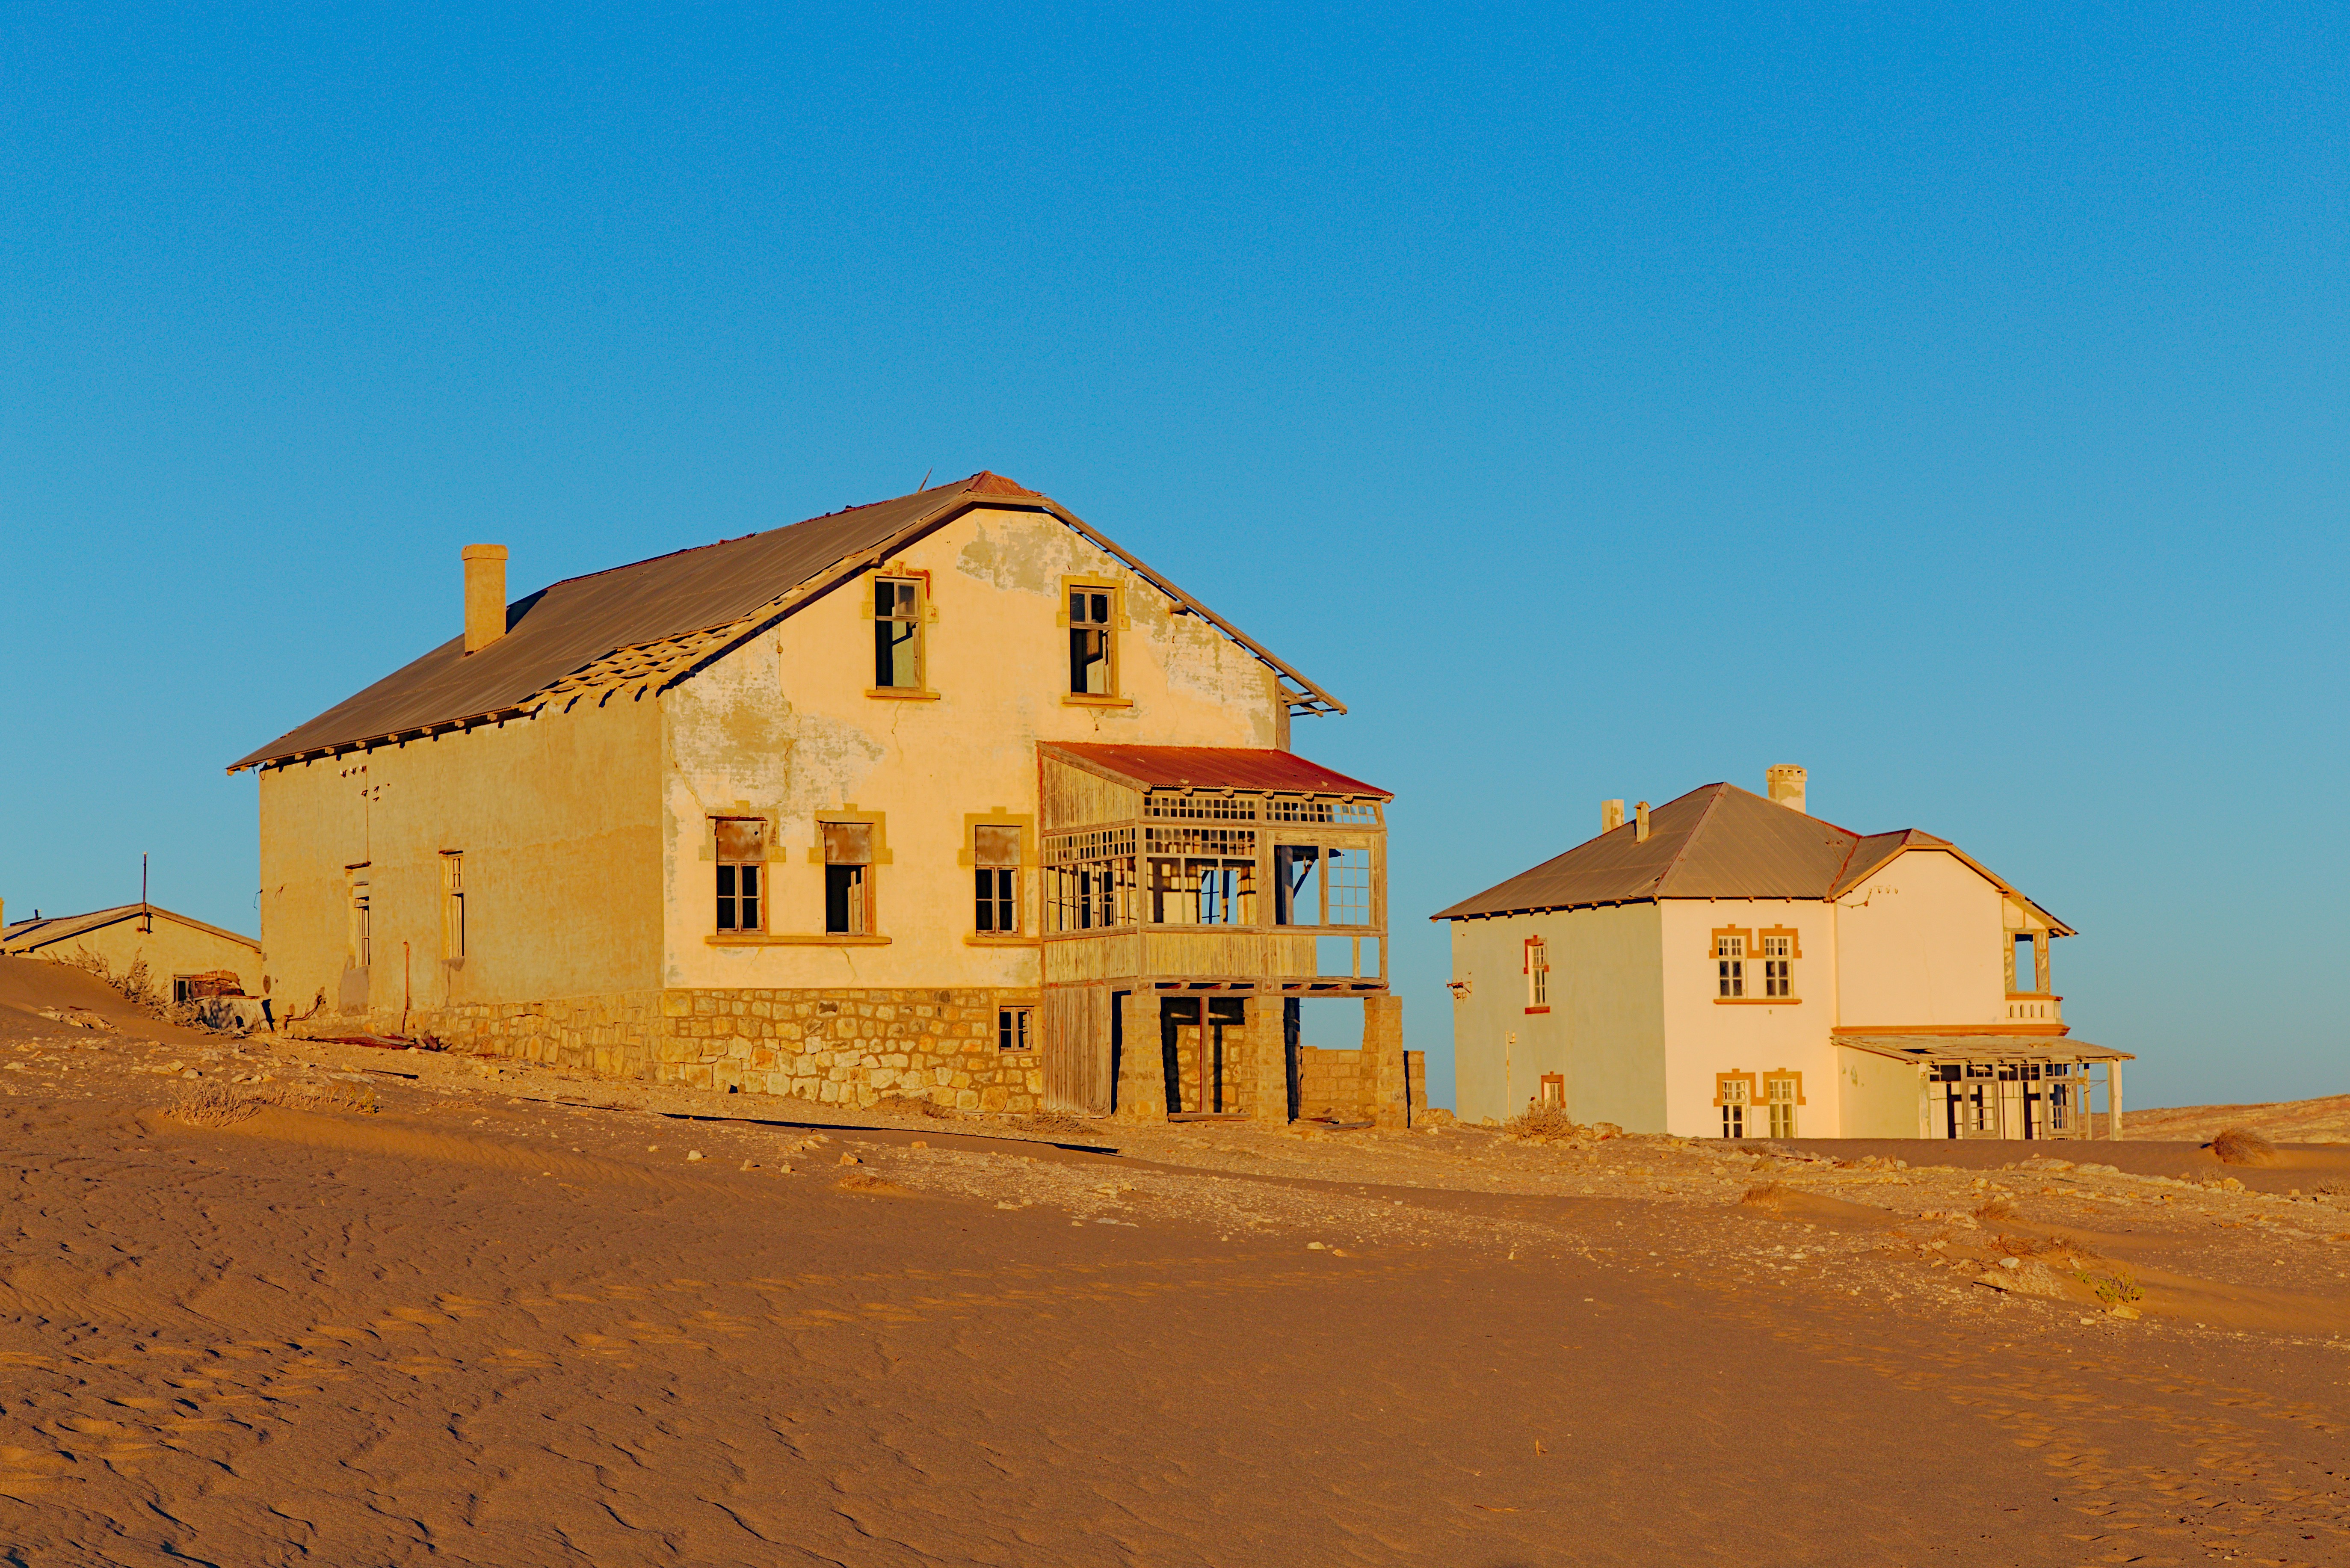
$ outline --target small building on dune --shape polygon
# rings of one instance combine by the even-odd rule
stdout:
[[[220,995],[264,996],[262,949],[256,940],[149,903],[136,903],[71,916],[39,917],[0,927],[0,953],[66,962],[102,971],[118,981],[141,976],[149,992],[162,1002],[187,1002]]]
[[[1532,1105],[1553,1104],[1578,1121],[1613,1121],[1632,1131],[1721,1137],[2073,1138],[2092,1135],[2092,1089],[2102,1067],[2107,1133],[2120,1136],[2124,1053],[2073,1038],[2052,985],[2051,946],[2073,929],[1950,842],[1914,830],[1863,836],[1808,815],[1802,767],[1770,768],[1767,797],[1719,782],[1626,819],[1621,800],[1603,803],[1601,835],[1432,917],[1451,926],[1457,1105],[1465,1119],[1513,1117]]]
[[[1288,1119],[1304,1093],[1337,1119],[1401,1120],[1409,1092],[1385,947],[1385,791],[1293,753],[1292,718],[1345,711],[1337,699],[1055,501],[984,472],[916,493],[561,582],[509,604],[503,547],[465,547],[463,632],[232,766],[258,770],[263,932],[281,1013],[307,1032],[430,1034],[456,1046],[650,1079],[859,1104],[904,1096],[970,1109]],[[1301,1010],[1337,997],[1361,1004],[1362,1049],[1315,1054],[1302,1048]]]

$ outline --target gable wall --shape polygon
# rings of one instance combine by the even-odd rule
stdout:
[[[1695,1138],[1723,1136],[1716,1075],[1727,1073],[1753,1073],[1758,1086],[1765,1074],[1793,1072],[1801,1074],[1804,1103],[1797,1106],[1796,1137],[1840,1137],[1835,1055],[1830,1044],[1840,956],[1834,916],[1824,899],[1665,899],[1661,921],[1665,1030],[1669,1042],[1669,1131]],[[1799,956],[1793,961],[1794,998],[1782,1003],[1767,997],[1758,932],[1766,928],[1793,928]],[[1750,933],[1742,1001],[1721,1002],[1714,934],[1729,928]],[[1767,1115],[1749,1106],[1746,1137],[1768,1136]]]
[[[1658,905],[1647,904],[1451,921],[1452,979],[1470,981],[1469,994],[1453,1002],[1457,1114],[1465,1121],[1507,1120],[1523,1113],[1547,1072],[1565,1075],[1568,1115],[1579,1122],[1611,1121],[1630,1132],[1662,1132],[1667,1123],[1665,1033]],[[1524,942],[1536,935],[1545,940],[1550,969],[1548,1012],[1529,1012]]]
[[[1280,743],[1284,725],[1272,671],[1197,617],[1173,615],[1157,591],[1054,518],[1036,513],[973,511],[904,552],[902,569],[929,575],[931,618],[926,627],[925,683],[936,701],[875,697],[869,576],[836,590],[662,696],[661,894],[666,939],[660,983],[671,988],[976,987],[1029,991],[1040,983],[1035,946],[972,945],[972,875],[963,857],[967,813],[1036,814],[1038,740],[1265,747]],[[768,859],[770,931],[822,935],[824,868],[811,858],[821,809],[881,813],[889,862],[874,872],[878,925],[889,945],[713,946],[715,863],[709,851],[709,817],[739,812],[770,816],[775,827]],[[1118,652],[1120,708],[1068,705],[1064,576],[1103,576],[1126,587]],[[1036,930],[1038,888],[1032,860],[1022,875],[1023,930]]]
[[[258,950],[249,943],[213,934],[159,914],[153,917],[151,932],[141,932],[136,915],[26,952],[26,956],[57,961],[87,957],[102,961],[112,977],[127,977],[136,963],[145,962],[148,984],[151,991],[169,1001],[174,976],[229,970],[236,973],[245,992],[258,997],[264,971]]]
[[[433,1009],[608,992],[657,984],[659,942],[658,702],[619,694],[600,707],[585,699],[575,710],[260,773],[259,792],[264,961],[280,1018],[308,1014],[320,999],[340,1029],[396,1029],[405,999],[412,1029],[432,1029]],[[442,962],[442,850],[463,852],[466,885],[466,950],[462,965]],[[350,953],[348,865],[366,861],[373,914],[373,967],[355,975]]]
[[[1836,900],[1835,926],[1839,955],[1836,1024],[1843,1027],[1965,1024],[1997,1028],[2005,1025],[2005,982],[2002,951],[2006,898],[2002,890],[1952,854],[1911,848]]]

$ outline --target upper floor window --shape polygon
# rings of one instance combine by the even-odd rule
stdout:
[[[1792,981],[1792,966],[1794,940],[1789,935],[1764,933],[1759,939],[1764,968],[1764,995],[1768,998],[1789,998],[1793,996]]]
[[[1720,934],[1715,938],[1715,956],[1718,971],[1718,998],[1740,998],[1744,996],[1744,963],[1746,957],[1746,939],[1743,935]]]
[[[1012,825],[978,824],[972,827],[975,887],[974,930],[983,933],[1016,933],[1020,929],[1018,884],[1022,828]]]
[[[717,818],[713,824],[717,864],[715,928],[719,932],[753,932],[764,930],[764,877],[767,822],[757,818]]]
[[[922,687],[921,658],[922,630],[921,584],[919,579],[878,577],[874,581],[875,688],[919,690]]]
[[[1069,691],[1074,695],[1116,695],[1113,622],[1117,594],[1113,587],[1079,586],[1069,589]]]
[[[1525,941],[1524,953],[1528,1011],[1543,1011],[1548,1008],[1547,977],[1549,971],[1546,954],[1546,942],[1542,938],[1530,938]]]
[[[873,932],[872,871],[874,827],[870,822],[857,821],[844,822],[827,821],[820,824],[825,860],[825,929],[827,934],[868,935]]]

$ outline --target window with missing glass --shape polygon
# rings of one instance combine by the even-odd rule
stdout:
[[[720,818],[712,820],[717,864],[715,928],[718,932],[754,932],[764,930],[764,888],[767,823],[759,818]]]
[[[873,932],[873,824],[867,822],[827,822],[820,824],[825,858],[825,929],[827,934],[868,935]]]
[[[1117,595],[1113,587],[1074,586],[1069,590],[1069,689],[1070,694],[1108,696],[1116,694],[1113,623]]]
[[[874,579],[875,688],[884,690],[920,690],[922,686],[922,586],[919,579],[882,576]]]
[[[1033,1009],[1024,1006],[999,1008],[998,1044],[1001,1051],[1026,1051],[1034,1048],[1033,1023]]]
[[[974,930],[990,934],[1016,934],[1020,929],[1019,877],[1022,829],[1014,825],[981,824],[973,826],[972,853],[975,886]]]

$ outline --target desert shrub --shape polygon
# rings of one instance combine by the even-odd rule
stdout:
[[[1794,1190],[1774,1181],[1759,1184],[1749,1189],[1739,1200],[1742,1204],[1762,1208],[1779,1208],[1794,1194]]]
[[[208,1085],[188,1090],[164,1110],[164,1114],[186,1125],[212,1128],[230,1127],[249,1117],[267,1105],[297,1110],[374,1113],[377,1107],[373,1090],[360,1086],[312,1087],[286,1085]]]
[[[1561,1106],[1553,1104],[1531,1103],[1523,1113],[1503,1124],[1503,1130],[1521,1140],[1536,1143],[1554,1143],[1572,1140],[1586,1135],[1586,1129],[1571,1119]]]
[[[1979,1221],[1991,1221],[2013,1220],[2020,1217],[2020,1212],[2012,1199],[2002,1194],[1990,1198],[1974,1210],[1974,1216]]]
[[[2144,1298],[2144,1291],[2133,1274],[2126,1271],[2118,1271],[2100,1280],[2084,1270],[2075,1276],[2092,1288],[2098,1301],[2108,1307],[2119,1305],[2134,1305]]]
[[[2231,1127],[2221,1131],[2209,1146],[2214,1156],[2223,1164],[2243,1166],[2257,1166],[2270,1163],[2275,1153],[2274,1144],[2250,1128]]]

